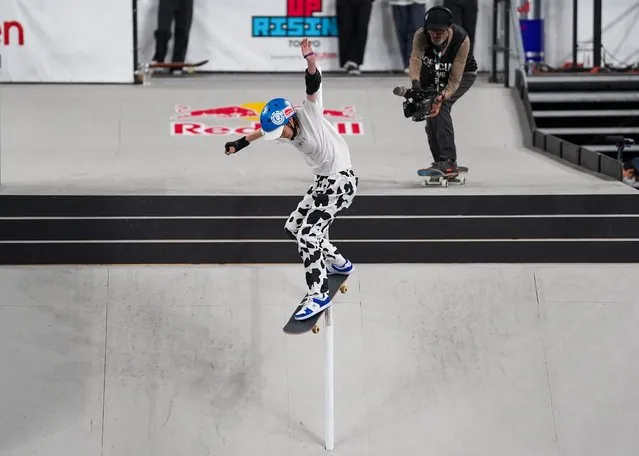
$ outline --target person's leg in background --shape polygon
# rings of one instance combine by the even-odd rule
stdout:
[[[172,35],[171,31],[176,4],[176,0],[159,0],[158,9],[158,18],[157,27],[154,33],[155,41],[156,42],[155,51],[152,61],[162,63],[164,63],[168,48],[168,43]]]
[[[462,26],[468,34],[470,39],[470,53],[473,53],[474,49],[475,39],[476,27],[478,12],[478,0],[466,0],[466,4],[464,8],[462,20]]]
[[[358,67],[349,70],[349,74],[360,74],[359,68],[363,63],[368,36],[368,30],[372,8],[373,0],[356,0],[357,2],[355,13],[355,22],[353,34],[352,53],[353,60]]]
[[[403,68],[406,70],[410,64],[407,55],[409,58],[412,46],[407,48],[407,36],[410,30],[409,23],[412,23],[410,16],[410,6],[404,2],[399,0],[395,0],[390,3],[392,15],[401,56]]]
[[[353,0],[336,0],[336,14],[338,29],[338,48],[340,67],[347,70],[354,66],[354,62],[352,62],[351,53],[355,19],[354,15]]]
[[[463,27],[463,9],[462,5],[459,0],[444,0],[443,5],[444,7],[448,8],[451,12],[453,16],[453,23],[454,23]]]
[[[407,57],[406,55],[407,69],[413,44],[414,34],[419,28],[423,26],[426,9],[426,5],[422,0],[409,5],[408,18],[408,29],[406,35]]]
[[[478,0],[445,0],[443,6],[444,6],[450,9],[453,15],[453,22],[463,28],[468,33],[471,43],[471,47],[470,51],[472,54],[474,47],[476,26],[478,11]]]
[[[184,62],[186,58],[193,14],[193,0],[179,0],[179,3],[175,13],[175,32],[173,58],[172,62]]]

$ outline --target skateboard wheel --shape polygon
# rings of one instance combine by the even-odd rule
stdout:
[[[348,289],[349,288],[345,285],[341,285],[339,289],[341,293],[346,293]]]
[[[461,177],[460,180],[460,184],[463,185],[466,183],[466,179],[465,177]]]
[[[421,186],[423,187],[427,186],[427,182],[428,181],[424,180],[422,181],[421,182]]]
[[[315,325],[312,329],[312,332],[315,334],[319,333],[320,329],[319,326]]]
[[[441,183],[442,187],[448,187],[448,181],[446,180],[442,180]]]

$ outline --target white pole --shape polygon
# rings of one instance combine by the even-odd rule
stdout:
[[[332,305],[325,312],[326,333],[325,340],[325,446],[326,450],[331,451],[334,449],[334,334]],[[327,228],[326,235],[326,239],[329,240],[329,233]]]
[[[330,307],[325,312],[326,329],[325,366],[325,448],[331,452],[334,448],[334,350],[333,317],[332,308]]]

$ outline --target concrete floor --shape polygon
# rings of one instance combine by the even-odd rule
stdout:
[[[150,86],[86,86],[8,85],[0,88],[0,159],[0,193],[213,194],[303,194],[312,177],[300,154],[290,146],[262,142],[231,157],[224,155],[224,143],[241,134],[197,136],[171,135],[177,106],[187,106],[192,110],[263,103],[272,97],[284,96],[299,104],[304,96],[303,75],[217,75],[181,79],[154,78]],[[590,174],[527,148],[522,129],[523,118],[512,92],[499,84],[488,84],[484,76],[453,108],[459,164],[470,167],[467,186],[421,188],[416,169],[430,165],[431,159],[423,124],[403,118],[402,99],[392,94],[393,87],[407,84],[407,77],[350,78],[327,75],[324,81],[324,109],[341,110],[348,105],[354,108],[356,119],[330,116],[334,123],[344,123],[347,131],[352,131],[352,122],[358,122],[361,134],[348,136],[354,169],[360,177],[360,194],[489,194],[576,193],[628,193],[636,191],[621,183]],[[210,115],[184,120],[210,127],[238,129],[252,125],[253,119],[222,118]]]
[[[176,454],[240,456],[250,454],[307,456],[324,454],[324,334],[286,337],[281,330],[303,288],[301,265],[278,266],[160,267],[44,267],[0,268],[0,361],[4,367],[1,378],[0,453],[7,456],[172,456]],[[335,301],[335,455],[423,454],[493,456],[530,455],[594,456],[632,454],[639,443],[637,424],[639,367],[631,361],[639,347],[639,308],[632,291],[639,273],[638,266],[556,265],[362,265],[349,280],[349,291]]]

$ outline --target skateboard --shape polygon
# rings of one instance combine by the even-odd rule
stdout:
[[[180,62],[158,63],[149,63],[148,66],[150,69],[161,68],[194,68],[202,66],[210,61],[207,59],[201,61],[192,63],[184,62]]]
[[[450,182],[458,183],[462,185],[466,183],[466,176],[459,176],[459,174],[464,174],[468,173],[468,168],[463,166],[459,166],[456,174],[450,174],[434,169],[429,168],[419,169],[417,172],[418,175],[425,178],[421,183],[424,186],[434,183],[439,184],[443,187],[447,187]]]
[[[194,68],[205,65],[210,60],[206,59],[195,63],[181,62],[159,63],[146,63],[139,65],[135,73],[135,79],[138,83],[149,84],[155,69],[163,68],[170,69],[186,69],[188,74],[194,72]]]
[[[318,323],[320,317],[324,314],[325,310],[305,320],[296,320],[295,315],[302,307],[301,303],[296,308],[283,328],[284,333],[295,335],[303,334],[312,331],[315,335],[320,331]],[[338,290],[342,293],[346,293],[348,288],[345,283],[349,276],[340,274],[328,275],[329,295],[332,301]],[[333,303],[331,307],[335,304]]]

